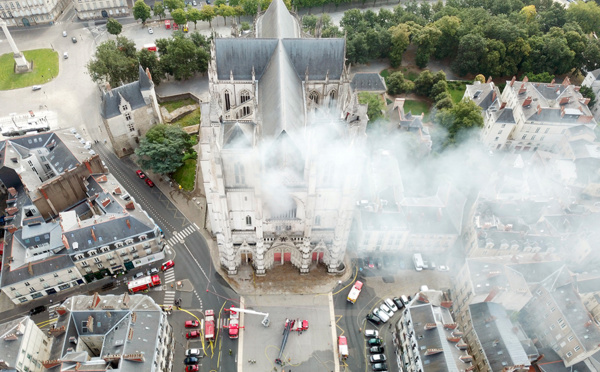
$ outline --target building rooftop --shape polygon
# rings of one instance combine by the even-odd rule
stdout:
[[[152,83],[148,75],[140,65],[139,68],[139,80],[116,88],[110,89],[102,95],[100,115],[105,119],[109,119],[121,115],[121,106],[124,100],[130,104],[132,111],[147,105],[141,92],[152,88]]]
[[[387,89],[383,77],[377,73],[356,73],[353,77],[350,85],[352,90],[355,90],[369,92],[378,92],[385,93]]]
[[[25,331],[27,323],[31,319],[26,316],[2,323],[0,323],[0,352],[1,360],[10,366],[15,367],[17,364],[17,359],[22,347],[22,342],[19,342],[19,339],[9,340],[11,333],[21,337]]]
[[[501,304],[490,302],[482,302],[469,305],[470,315],[472,321],[472,325],[483,351],[492,371],[501,371],[508,366],[522,365],[529,366],[529,358],[517,336],[512,330],[513,327],[505,309]]]

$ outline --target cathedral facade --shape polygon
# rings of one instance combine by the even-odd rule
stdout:
[[[208,72],[211,101],[202,105],[201,134],[201,164],[210,228],[217,240],[220,262],[230,275],[236,274],[240,265],[251,264],[257,274],[262,275],[275,265],[290,263],[306,274],[317,264],[324,264],[331,273],[342,271],[364,161],[362,154],[367,120],[366,106],[358,103],[357,93],[351,90],[348,68],[345,64],[345,39],[316,39],[302,33],[299,20],[287,10],[282,0],[273,0],[268,9],[257,18],[252,33],[245,38],[214,38],[211,48],[211,59]]]

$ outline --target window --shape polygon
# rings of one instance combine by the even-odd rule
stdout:
[[[102,269],[103,268],[103,264],[102,263],[98,263],[96,264],[99,269]]]
[[[576,352],[580,350],[581,348],[579,345],[575,347],[574,350]]]
[[[574,338],[573,334],[572,336],[571,334],[568,338],[568,342],[571,342]]]
[[[30,286],[30,283],[28,282],[23,283],[26,285],[24,286]]]
[[[234,164],[235,182],[237,184],[245,184],[245,179],[244,168],[243,164],[239,163]]]
[[[318,214],[316,217],[315,215],[315,226],[320,226],[321,222],[321,218]]]
[[[45,279],[44,278],[40,278],[40,282],[44,282]]]
[[[313,101],[316,104],[320,103],[319,102],[319,95],[316,91],[312,91],[309,96],[309,99]]]
[[[498,141],[499,139],[499,137],[495,137],[495,141]]]
[[[230,92],[229,91],[225,91],[224,95],[225,105],[225,111],[229,111],[231,108],[230,96]]]
[[[540,141],[544,141],[545,136],[542,136],[540,139]]]
[[[333,106],[335,102],[335,95],[336,93],[333,89],[329,94],[329,107],[333,107]]]
[[[545,131],[546,134],[549,133],[550,128],[547,128]]]
[[[125,114],[125,118],[127,121],[131,121],[132,120],[131,117],[131,112],[130,114],[129,112]]]
[[[498,133],[498,134],[502,134],[502,130],[501,129]]]
[[[30,293],[36,292],[35,288],[33,287],[29,287]]]
[[[247,215],[249,216],[246,216],[245,221],[246,219],[246,225],[251,226],[252,224],[252,220],[251,216]]]
[[[526,134],[522,136],[522,140],[526,139]]]
[[[127,105],[123,105],[122,107],[122,111],[127,111],[128,109]]]
[[[101,259],[97,257],[95,257],[94,260],[94,262],[98,263],[101,262]]]
[[[242,91],[240,95],[240,103],[245,103],[245,102],[250,100],[250,93],[247,91]]]
[[[565,323],[561,323],[560,326],[561,329],[565,329],[567,326],[567,324]]]
[[[251,111],[249,106],[244,106],[242,109],[242,117],[249,115],[250,115]]]
[[[505,128],[506,124],[502,124],[501,128]]]
[[[569,358],[572,356],[572,351],[571,353],[570,351],[566,353],[566,357]]]
[[[537,127],[535,133],[538,133],[539,132],[541,128],[539,127]]]
[[[553,324],[549,327],[551,331],[555,328],[555,325]]]

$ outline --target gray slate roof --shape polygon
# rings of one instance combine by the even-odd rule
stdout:
[[[101,105],[101,116],[106,119],[109,119],[121,115],[120,107],[123,99],[128,102],[133,110],[146,106],[146,104],[142,95],[141,91],[151,89],[152,83],[140,65],[139,70],[139,77],[138,81],[134,82],[115,88],[110,91],[103,94]]]
[[[499,304],[491,302],[483,302],[469,305],[471,320],[472,318],[472,325],[490,366],[492,371],[502,371],[505,366],[522,365],[529,365],[529,359],[520,342],[516,335],[512,330],[512,325],[503,306]]]
[[[371,92],[385,92],[386,88],[384,79],[377,73],[356,73],[353,78],[351,82],[351,86],[352,90],[364,91]]]
[[[230,72],[232,72],[234,80],[245,80],[247,81],[252,79],[252,69],[254,68],[256,80],[260,80],[269,61],[278,43],[278,39],[255,39],[219,38],[215,40],[215,47],[217,74],[219,80],[230,80]]]
[[[300,37],[300,26],[297,20],[288,10],[282,0],[273,0],[265,13],[258,18],[256,28],[258,38],[296,38]]]
[[[345,40],[341,38],[328,38],[326,39],[286,39],[282,40],[284,46],[291,60],[300,79],[304,81],[307,68],[308,68],[309,80],[325,80],[327,74],[330,80],[337,80],[341,77],[343,70],[345,58]]]
[[[261,136],[276,137],[282,132],[285,131],[292,137],[299,135],[304,126],[305,113],[304,112],[304,98],[302,88],[302,83],[295,73],[289,57],[285,51],[280,41],[263,76],[259,82],[258,88],[259,92],[259,112],[262,117]]]

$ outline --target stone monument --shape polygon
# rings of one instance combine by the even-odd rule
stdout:
[[[0,26],[5,34],[8,41],[13,52],[13,56],[15,60],[15,73],[24,73],[32,71],[32,63],[28,62],[25,58],[23,54],[19,51],[8,29],[7,22],[0,18]]]

